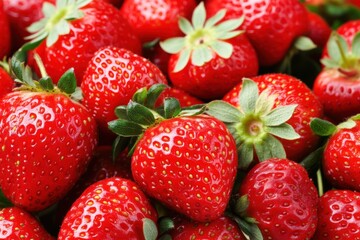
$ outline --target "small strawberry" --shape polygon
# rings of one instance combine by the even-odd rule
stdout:
[[[8,93],[12,91],[15,86],[15,82],[10,75],[7,69],[4,68],[7,68],[7,64],[4,63],[4,64],[0,62],[0,86],[1,86],[0,91],[0,98]],[[4,66],[1,67],[1,64],[2,65]]]
[[[141,88],[150,86],[161,83],[166,84],[167,80],[158,68],[148,60],[128,50],[110,46],[99,49],[94,55],[90,61],[84,75],[81,85],[83,93],[83,98],[82,102],[86,108],[90,111],[98,123],[100,132],[100,140],[106,143],[113,140],[115,135],[109,131],[107,123],[112,120],[116,119],[115,108],[120,105],[126,105],[132,97],[135,92]]]
[[[320,15],[316,13],[309,11],[307,11],[308,15],[308,30],[306,34],[317,46],[318,47],[322,49],[325,47],[328,40],[332,31],[329,25],[325,19]]]
[[[75,202],[65,217],[58,236],[58,240],[87,239],[135,239],[140,240],[147,239],[155,240],[155,236],[150,233],[157,232],[157,228],[155,224],[157,220],[157,215],[156,211],[151,205],[148,199],[135,183],[130,180],[116,177],[105,179],[95,183],[87,188]]]
[[[65,71],[73,67],[75,71],[75,75],[79,86],[89,61],[93,55],[99,48],[111,45],[116,47],[129,49],[135,53],[141,53],[141,45],[139,40],[126,21],[115,7],[108,3],[103,1],[93,0],[79,0],[71,1],[57,0],[56,6],[46,2],[43,9],[45,17],[32,25],[27,29],[33,34],[28,37],[32,41],[26,48],[32,48],[39,44],[29,55],[29,66],[36,68],[36,64],[33,58],[34,54],[38,54],[42,61],[48,74],[56,83]]]
[[[23,85],[0,99],[0,186],[5,196],[15,205],[30,211],[38,211],[46,208],[60,200],[74,185],[84,171],[91,158],[97,142],[97,130],[95,121],[85,107],[72,99],[76,99],[79,94],[73,70],[69,70],[59,81],[58,86],[54,86],[51,80],[47,77],[42,77],[39,81],[35,81],[31,78],[32,74],[29,67],[24,67],[24,62],[14,57],[11,61],[12,73],[16,75],[17,81]]]
[[[319,201],[318,214],[318,222],[316,231],[313,239],[320,240],[334,240],[338,239],[345,240],[356,240],[360,239],[360,223],[359,219],[360,211],[360,193],[352,191],[346,190],[328,190],[324,195],[320,197]]]
[[[258,159],[262,161],[272,157],[285,158],[299,162],[308,154],[314,150],[319,142],[319,137],[314,134],[310,127],[310,120],[314,117],[322,117],[322,107],[319,101],[307,86],[298,79],[289,75],[275,73],[260,75],[251,79],[245,79],[225,95],[222,101],[213,101],[208,104],[208,114],[213,115],[225,122],[226,122],[237,142],[240,158],[240,167],[245,169],[249,167],[253,160]]]
[[[127,106],[119,106],[119,119],[109,122],[109,128],[120,136],[123,142],[127,139],[133,144],[130,151],[132,155],[132,170],[133,178],[148,195],[158,200],[171,209],[179,212],[197,221],[210,221],[222,216],[229,200],[237,169],[237,154],[235,142],[225,125],[216,118],[202,114],[203,107],[192,109],[180,109],[179,102],[173,98],[166,98],[163,105],[163,109],[154,111],[135,101],[130,101]]]
[[[4,8],[4,4],[3,1],[0,1],[0,27],[1,31],[0,46],[0,59],[2,59],[10,53],[11,47],[11,37],[10,26],[9,22],[8,17]]]
[[[273,158],[255,165],[247,174],[241,184],[239,191],[239,198],[236,211],[240,216],[244,217],[251,223],[255,223],[260,230],[264,239],[289,239],[310,240],[316,230],[317,220],[318,195],[314,184],[309,177],[305,169],[299,164],[287,159],[279,159]]]
[[[208,100],[220,98],[233,87],[241,81],[243,77],[250,77],[255,76],[258,72],[258,59],[255,51],[245,35],[240,31],[236,30],[242,23],[245,18],[238,18],[219,23],[225,15],[225,9],[218,11],[216,15],[208,19],[203,2],[202,2],[194,9],[191,24],[186,18],[180,18],[179,22],[180,28],[186,36],[171,38],[160,42],[160,46],[167,52],[172,54],[169,60],[168,73],[170,79],[174,87],[181,89],[198,98]]]
[[[131,27],[139,37],[143,43],[152,41],[156,39],[160,39],[163,40],[172,37],[181,36],[182,33],[178,25],[178,20],[180,17],[189,18],[196,5],[196,0],[164,0],[160,1],[156,0],[149,0],[145,1],[141,0],[125,0],[120,9],[121,14],[128,22]]]
[[[50,235],[41,225],[36,218],[20,208],[16,207],[7,207],[9,208],[4,208],[0,210],[0,239],[14,240],[18,239],[39,240],[51,240],[56,239]]]

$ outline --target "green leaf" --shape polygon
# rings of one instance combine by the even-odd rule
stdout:
[[[214,26],[225,17],[226,11],[226,9],[222,9],[220,10],[213,16],[208,19],[205,24],[205,28],[210,28]]]
[[[352,41],[352,48],[351,50],[353,55],[360,58],[360,32],[358,32],[354,37]]]
[[[297,106],[295,103],[294,105],[292,105],[280,106],[270,111],[270,113],[265,116],[264,116],[263,120],[264,120],[266,126],[277,126],[289,120],[292,116]]]
[[[218,39],[221,40],[225,40],[233,38],[245,32],[246,31],[239,30],[237,31],[226,32],[220,33],[218,35]]]
[[[181,109],[181,107],[179,101],[175,98],[166,98],[164,101],[164,114],[166,119],[172,118],[176,116],[180,113]]]
[[[120,119],[124,119],[128,120],[127,113],[127,106],[119,106],[115,108],[115,115],[118,116],[116,117]]]
[[[266,90],[262,91],[256,101],[255,108],[255,114],[257,114],[261,116],[264,116],[270,113],[275,104],[276,97],[273,93],[273,95],[270,95],[270,90],[268,89],[264,89]]]
[[[308,37],[304,36],[297,37],[294,43],[295,48],[302,51],[308,51],[316,48],[317,47],[315,43]]]
[[[321,63],[328,68],[338,68],[340,66],[339,62],[333,59],[329,58],[324,58],[320,60]]]
[[[246,216],[246,210],[248,209],[249,203],[248,196],[246,195],[242,195],[241,197],[236,200],[234,212],[239,216],[243,216],[242,217]]]
[[[195,30],[200,29],[204,27],[204,25],[206,18],[206,12],[205,8],[204,3],[202,0],[194,10],[192,16],[192,23]]]
[[[54,85],[51,78],[49,77],[44,77],[40,79],[39,78],[39,83],[41,87],[45,90],[52,90],[54,89]]]
[[[338,62],[342,62],[342,53],[340,52],[347,53],[348,51],[348,47],[346,42],[343,37],[341,37],[338,33],[334,32],[333,32],[328,41],[327,48],[330,58]]]
[[[108,126],[111,131],[120,136],[126,137],[130,137],[139,136],[143,131],[144,130],[141,125],[138,124],[124,119],[119,119],[115,120],[108,122]]]
[[[75,90],[77,86],[76,80],[74,72],[74,68],[71,68],[62,75],[59,80],[57,85],[59,89],[68,94],[71,94],[76,91]]]
[[[127,106],[127,115],[129,120],[134,122],[135,123],[148,126],[155,123],[155,119],[154,115],[149,109],[142,105],[131,100],[130,100]]]
[[[180,53],[180,55],[177,62],[175,66],[174,72],[178,72],[185,68],[185,67],[188,63],[190,59],[191,51],[191,49],[185,48]]]
[[[157,227],[154,221],[148,218],[144,218],[142,219],[143,223],[143,232],[145,240],[156,240],[158,236],[158,232]]]
[[[148,91],[146,87],[144,87],[139,89],[138,89],[134,94],[132,98],[132,101],[136,102],[143,105],[145,104],[147,97]]]
[[[254,81],[250,79],[244,78],[243,81],[242,85],[242,89],[239,96],[240,107],[244,113],[251,113],[255,111],[255,108],[257,100],[259,96],[259,91],[257,85]]]
[[[245,17],[243,16],[239,17],[241,18],[236,18],[225,21],[214,27],[215,31],[220,32],[227,32],[232,31],[239,28],[244,21]]]
[[[218,40],[215,40],[211,45],[211,47],[217,54],[218,55],[223,58],[226,59],[230,58],[233,52],[233,45],[227,42],[222,41]]]
[[[184,34],[186,35],[191,34],[194,30],[194,29],[190,21],[183,17],[180,17],[179,20],[179,27]]]
[[[74,92],[71,94],[70,95],[71,99],[72,99],[79,102],[80,101],[83,99],[83,93],[81,88],[80,87],[76,87]]]
[[[250,240],[263,240],[263,237],[261,232],[258,226],[254,223],[250,223],[242,219],[237,218],[236,220],[235,220],[243,232],[248,236]]]
[[[123,152],[129,144],[130,140],[131,139],[127,137],[117,136],[112,145],[112,159],[115,164],[115,160],[117,159],[121,152]]]
[[[267,128],[267,132],[271,134],[280,138],[288,140],[292,140],[299,139],[300,137],[300,135],[296,132],[292,126],[286,123],[284,123],[277,126],[271,126]]]
[[[312,130],[316,135],[321,136],[329,136],[333,134],[337,129],[336,125],[326,120],[318,118],[313,118],[310,122],[310,126]]]
[[[176,228],[175,227],[174,221],[169,217],[163,217],[161,218],[160,218],[158,222],[159,222],[159,230],[160,234],[163,234],[171,230],[172,229]]]
[[[224,101],[220,100],[214,100],[206,104],[206,114],[207,114],[216,118],[223,122],[228,123],[232,123],[239,122],[241,119],[243,115],[237,108],[230,104]]]
[[[337,125],[337,128],[340,129],[350,129],[356,126],[356,122],[352,119],[351,118]]]
[[[259,159],[259,161],[264,161],[271,158],[286,158],[286,154],[284,149],[283,146],[280,141],[271,135],[269,135],[261,142],[259,142],[255,143],[255,150],[257,155]]]
[[[201,114],[205,112],[206,108],[205,104],[199,104],[188,107],[182,108],[181,113],[180,111],[179,116],[195,116]]]
[[[149,89],[147,95],[147,100],[145,106],[149,108],[154,109],[155,104],[161,94],[168,86],[164,84],[153,84]]]
[[[164,41],[162,41],[159,43],[161,48],[166,52],[172,54],[176,54],[182,51],[185,47],[185,38],[181,37],[173,37],[175,38],[170,38]]]
[[[237,166],[241,169],[248,169],[248,168],[253,161],[254,159],[254,146],[251,144],[245,144],[245,143],[241,145],[239,151],[240,149],[238,156],[239,154],[239,166]]]
[[[207,46],[203,45],[201,45],[194,49],[191,55],[191,61],[193,65],[198,66],[203,66],[205,63],[210,61],[213,57],[211,49]]]
[[[300,164],[306,169],[310,176],[313,172],[314,174],[319,168],[320,167],[324,152],[324,150],[325,146],[322,146],[312,152],[301,161]]]

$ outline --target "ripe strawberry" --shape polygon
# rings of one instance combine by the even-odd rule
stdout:
[[[360,209],[360,193],[352,191],[346,190],[328,190],[324,195],[320,197],[319,201],[318,214],[318,222],[316,231],[313,239],[320,240],[333,240],[337,239],[346,240],[353,240],[360,239],[360,223],[359,219]]]
[[[31,53],[29,57],[29,65],[37,69],[33,57],[34,53],[39,55],[49,76],[56,82],[64,72],[71,68],[75,68],[75,74],[79,86],[89,61],[93,55],[99,48],[111,45],[128,49],[136,53],[141,53],[141,47],[140,42],[136,35],[132,32],[131,28],[115,7],[110,4],[103,1],[79,0],[74,1],[66,1],[65,6],[63,1],[58,1],[56,7],[47,3],[45,11],[51,10],[53,13],[46,13],[45,18],[34,24],[29,27],[29,32],[35,32],[31,37],[33,44],[41,42]],[[53,27],[49,28],[46,24],[51,22]],[[42,41],[45,37],[47,41]]]
[[[178,21],[179,17],[189,18],[196,5],[196,0],[161,0],[163,1],[153,0],[144,1],[140,0],[125,0],[120,9],[122,16],[128,21],[130,26],[132,27],[143,43],[152,41],[156,39],[161,39],[161,40],[182,35],[181,31],[178,25]]]
[[[179,212],[197,221],[210,221],[222,216],[230,197],[230,193],[234,182],[237,168],[237,155],[235,142],[225,124],[213,117],[201,114],[204,108],[196,109],[180,109],[178,100],[172,98],[167,98],[164,103],[164,109],[154,112],[138,102],[130,101],[127,106],[121,106],[122,112],[120,118],[109,123],[109,128],[120,136],[124,141],[130,137],[132,160],[132,173],[134,179],[149,196],[158,200],[170,208]]]
[[[44,17],[43,16],[42,7],[44,2],[47,2],[55,4],[55,0],[3,0],[4,4],[4,8],[9,20],[11,33],[12,45],[12,50],[15,51],[19,48],[26,42],[25,37],[31,34],[26,30],[30,25]]]
[[[61,78],[56,88],[49,78],[43,78],[38,81],[31,80],[31,73],[28,67],[24,69],[21,62],[14,64],[13,72],[18,80],[24,83],[19,89],[4,96],[0,101],[0,186],[5,196],[15,205],[30,211],[38,211],[46,208],[60,200],[73,186],[85,170],[97,142],[97,131],[95,121],[85,107],[70,98],[78,95],[73,71],[69,71]]]
[[[306,34],[318,47],[322,49],[325,47],[332,30],[326,20],[320,15],[316,13],[309,11],[307,11],[308,15],[308,30]]]
[[[239,213],[248,218],[252,218],[251,222],[255,221],[262,234],[264,239],[289,239],[310,240],[316,230],[317,220],[318,195],[315,186],[309,177],[305,169],[299,164],[287,159],[279,159],[273,158],[255,165],[247,174],[240,187],[239,191],[239,195],[244,197],[239,199],[238,207],[245,203],[246,208],[245,212]]]
[[[204,4],[202,1],[193,12],[192,23],[181,17],[179,22],[180,28],[186,35],[184,38],[178,37],[168,39],[160,43],[160,46],[167,52],[172,54],[169,60],[168,73],[170,79],[174,87],[181,89],[198,98],[208,100],[220,98],[234,86],[240,82],[243,77],[250,77],[255,76],[258,72],[258,59],[255,51],[245,35],[240,31],[235,30],[242,24],[243,18],[232,19],[225,22],[219,23],[224,15],[224,10],[219,11],[216,15],[211,18],[207,19]]]
[[[171,54],[170,54],[166,52],[160,47],[159,43],[155,43],[157,44],[149,44],[143,48],[143,56],[148,59],[159,68],[166,77],[168,77],[168,64]]]
[[[149,87],[154,84],[161,83],[166,84],[167,80],[158,68],[148,60],[128,50],[109,46],[98,50],[90,61],[84,75],[81,86],[83,93],[83,104],[92,114],[98,123],[100,132],[100,140],[107,142],[112,141],[115,135],[109,131],[107,123],[112,120],[116,119],[115,112],[115,108],[120,105],[126,105],[137,90],[144,87]]]
[[[10,26],[9,21],[4,8],[4,4],[3,1],[0,1],[0,27],[1,31],[0,46],[0,59],[2,59],[10,53],[11,43],[11,39]]]
[[[230,91],[223,98],[224,102],[215,101],[212,103],[208,104],[208,113],[217,117],[222,117],[224,111],[230,113],[230,118],[221,119],[230,127],[232,133],[237,140],[240,153],[240,166],[246,169],[257,158],[261,161],[271,157],[286,158],[296,161],[300,161],[311,152],[316,149],[319,142],[319,137],[314,134],[310,127],[310,120],[314,117],[322,117],[322,107],[319,101],[307,86],[297,78],[284,74],[275,73],[260,75],[251,79],[245,79]]]
[[[307,15],[307,11],[303,4],[296,0],[265,0],[253,1],[231,0],[207,0],[206,6],[209,16],[213,16],[218,10],[223,8],[227,10],[225,19],[237,18],[241,16],[245,17],[244,23],[240,27],[245,33],[254,47],[257,53],[260,65],[263,66],[271,66],[281,61],[285,56],[287,52],[296,38],[306,33],[308,28]]]
[[[0,210],[0,239],[18,239],[41,240],[49,240],[56,239],[46,232],[46,231],[37,220],[37,219],[25,211],[20,208],[16,207],[7,207],[9,208],[4,208]]]
[[[0,67],[0,84],[1,88],[0,89],[0,98],[8,93],[12,91],[12,90],[15,86],[15,82],[14,81],[9,74],[4,68]]]
[[[157,230],[154,224],[157,220],[157,214],[155,210],[151,205],[145,194],[141,191],[135,183],[130,180],[114,177],[99,181],[88,187],[72,206],[70,210],[67,214],[63,222],[58,236],[58,240],[87,239],[145,239],[144,235],[149,233],[147,227],[149,222],[152,222],[151,226]]]
[[[184,91],[183,90],[172,87],[168,87],[164,89],[160,95],[155,105],[158,106],[159,106],[163,103],[165,99],[169,97],[176,98],[179,102],[181,107],[188,107],[199,104],[203,104],[204,102],[192,96]]]

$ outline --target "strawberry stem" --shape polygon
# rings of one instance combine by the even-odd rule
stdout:
[[[324,193],[323,180],[322,176],[321,169],[318,169],[317,174],[316,172],[317,178],[317,183],[319,184],[317,184],[319,196],[320,198]]]

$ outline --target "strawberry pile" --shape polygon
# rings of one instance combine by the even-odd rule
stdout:
[[[342,1],[310,0],[204,0],[0,0],[0,59],[0,156],[0,239],[68,240],[77,239],[191,240],[195,239],[350,240],[360,239],[360,2],[353,0]]]

